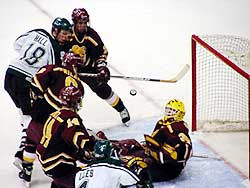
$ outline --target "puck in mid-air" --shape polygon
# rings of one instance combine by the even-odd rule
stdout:
[[[130,91],[130,95],[135,96],[137,93],[138,92],[134,89],[131,89]]]

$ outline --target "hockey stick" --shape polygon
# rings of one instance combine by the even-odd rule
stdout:
[[[197,158],[210,159],[217,160],[221,160],[221,158],[217,157],[210,156],[201,154],[192,154],[191,158],[192,157]]]
[[[164,80],[166,79],[156,79],[150,78],[138,77],[134,77],[118,75],[112,75],[109,77],[113,78],[117,78],[130,80],[145,81],[163,82],[170,83],[174,83],[178,81],[184,77],[184,76],[188,71],[190,67],[187,63],[177,75],[170,79]],[[93,77],[97,77],[97,74],[85,73],[79,73],[79,76]]]

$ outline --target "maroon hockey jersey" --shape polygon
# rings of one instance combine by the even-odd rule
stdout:
[[[82,48],[83,53],[82,54],[83,63],[78,67],[78,71],[80,72],[84,72],[97,73],[96,64],[99,61],[106,61],[108,53],[108,52],[103,42],[98,34],[93,28],[89,27],[88,27],[86,32],[82,39],[79,38],[74,31],[70,42],[70,47],[72,47],[75,45]]]
[[[41,68],[35,76],[34,76],[32,85],[33,84],[35,87],[39,88],[40,91],[44,96],[46,100],[50,105],[54,107],[55,110],[59,110],[61,107],[61,105],[59,97],[59,93],[60,91],[63,87],[72,85],[78,88],[83,94],[84,92],[83,86],[81,82],[81,81],[78,77],[78,75],[74,75],[71,71],[62,67],[55,65],[49,65]]]
[[[158,121],[152,134],[152,138],[159,143],[162,147],[163,152],[166,151],[166,153],[169,153],[172,159],[178,162],[182,162],[185,163],[188,159],[190,156],[192,149],[192,145],[190,137],[188,133],[189,132],[187,124],[183,121],[177,122],[170,120],[166,120],[162,119]]]
[[[187,161],[192,153],[192,143],[190,137],[188,133],[188,129],[187,125],[184,121],[176,122],[170,119],[166,120],[163,118],[157,122],[154,130],[151,136],[145,134],[145,139],[147,144],[149,148],[150,155],[154,159],[149,168],[151,175],[153,181],[167,181],[177,177],[181,173],[185,166]]]
[[[86,151],[92,151],[95,142],[93,137],[89,136],[86,129],[83,124],[81,119],[79,115],[72,111],[68,109],[62,109],[51,114],[44,126],[43,135],[40,142],[37,147],[37,155],[40,162],[45,173],[50,176],[55,177],[62,177],[67,174],[76,169],[76,160],[83,160],[86,156]]]

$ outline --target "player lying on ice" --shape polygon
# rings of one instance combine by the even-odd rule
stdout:
[[[133,139],[111,141],[115,147],[119,154],[119,156],[127,165],[129,167],[135,163],[140,166],[140,164],[147,166],[147,168],[151,176],[153,182],[163,181],[167,181],[176,178],[181,173],[185,166],[187,161],[190,157],[192,152],[192,143],[190,137],[188,133],[188,127],[186,123],[183,119],[185,114],[185,110],[184,105],[180,100],[173,99],[168,102],[165,107],[165,113],[164,117],[157,122],[152,134],[151,135],[144,135],[145,139],[144,143],[140,143]],[[103,139],[107,139],[103,132],[98,132],[97,135]]]
[[[139,165],[135,163],[132,165],[134,169],[137,169],[136,174],[132,172],[127,168],[125,163],[120,159],[116,155],[115,149],[109,140],[100,140],[95,143],[93,155],[94,155],[94,160],[76,174],[75,181],[75,188],[84,188],[82,187],[91,188],[116,188],[125,187],[133,185],[136,185],[137,188],[153,188],[149,174],[145,167],[143,168],[140,166],[147,166],[144,162]],[[138,174],[140,175],[138,179]]]

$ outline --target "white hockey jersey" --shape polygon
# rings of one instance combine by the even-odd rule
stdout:
[[[120,188],[122,184],[124,186],[128,186],[135,185],[139,180],[139,178],[134,174],[126,168],[121,166],[117,166],[112,164],[104,163],[97,163],[85,168],[84,168],[76,174],[75,181],[75,188]]]
[[[31,78],[41,67],[50,64],[55,64],[54,50],[52,45],[51,40],[55,40],[46,31],[41,29],[36,29],[38,30],[33,30],[26,33],[22,35],[17,38],[14,44],[14,48],[19,54],[17,58],[10,63],[9,68],[21,73]]]

